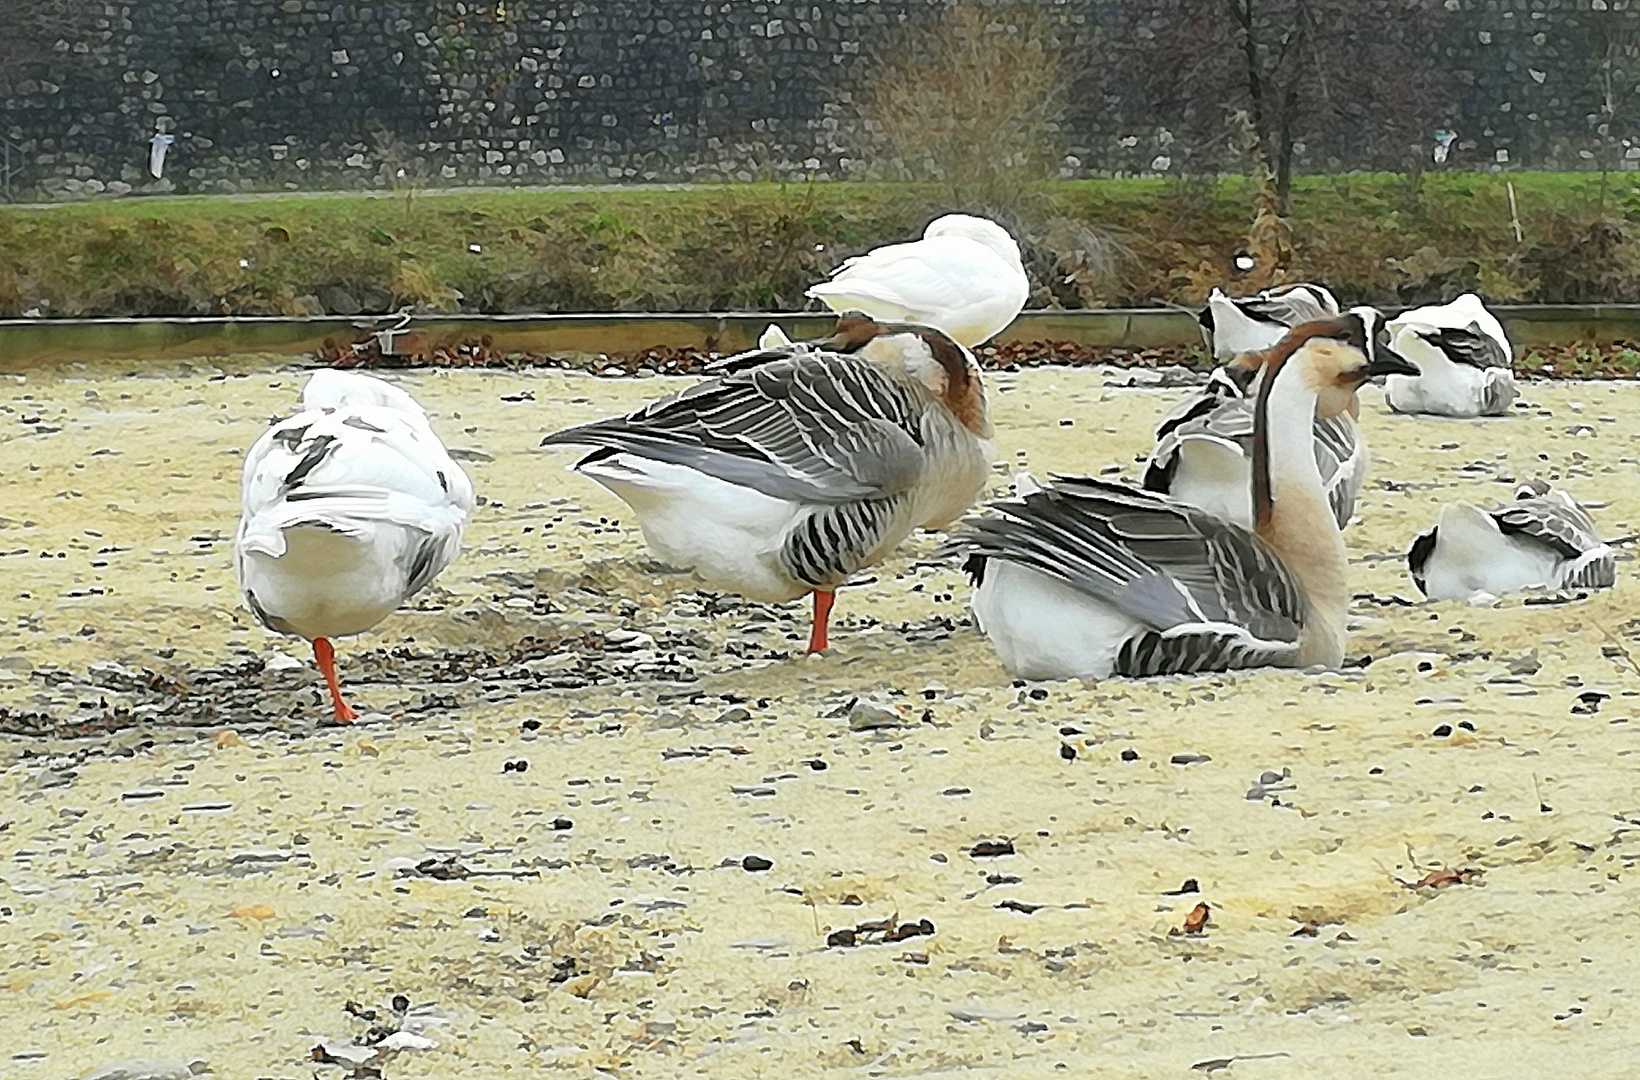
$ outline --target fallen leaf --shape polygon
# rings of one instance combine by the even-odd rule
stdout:
[[[1198,935],[1203,934],[1210,920],[1211,914],[1211,907],[1204,902],[1196,905],[1187,915],[1183,924],[1183,930],[1185,934]]]
[[[51,1007],[57,1011],[65,1011],[83,1005],[108,999],[113,996],[112,992],[104,990],[92,992],[80,995],[55,1004]]]
[[[260,903],[240,907],[232,910],[229,914],[233,917],[250,919],[258,921],[263,921],[273,918],[276,913],[272,904]]]

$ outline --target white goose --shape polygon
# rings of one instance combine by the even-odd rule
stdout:
[[[967,567],[976,580],[973,614],[1006,667],[1018,677],[1038,679],[1138,676],[1259,666],[1335,666],[1342,662],[1349,597],[1343,541],[1316,464],[1313,429],[1316,415],[1335,416],[1347,410],[1358,386],[1375,375],[1411,371],[1411,365],[1385,348],[1372,349],[1360,314],[1297,326],[1270,357],[1256,403],[1251,494],[1257,528],[1249,530],[1155,493],[1093,479],[1060,479],[1042,491],[996,505],[998,516],[977,520],[956,542],[970,553]]]
[[[1219,363],[1226,363],[1243,354],[1268,349],[1280,341],[1290,328],[1305,322],[1337,316],[1341,310],[1334,295],[1323,286],[1311,283],[1298,283],[1265,290],[1253,296],[1231,298],[1215,287],[1209,294],[1206,305],[1198,317],[1205,343]]]
[[[1423,413],[1463,418],[1506,414],[1519,394],[1512,370],[1512,347],[1501,325],[1475,294],[1467,292],[1448,304],[1410,310],[1390,321],[1391,345],[1421,369],[1416,377],[1392,377],[1386,381],[1385,396],[1392,409],[1405,413]]]
[[[880,321],[923,325],[936,328],[966,348],[980,345],[1008,326],[1024,306],[1031,290],[1017,244],[1005,228],[985,218],[951,213],[929,223],[920,241],[885,246],[846,260],[828,281],[816,284],[806,291],[839,313],[858,311]]]
[[[1410,572],[1419,589],[1432,600],[1465,599],[1481,591],[1497,596],[1528,589],[1570,590],[1610,588],[1615,582],[1614,551],[1601,539],[1590,517],[1568,493],[1535,479],[1520,486],[1512,503],[1484,509],[1462,501],[1445,505],[1436,526],[1415,539],[1407,555]]]
[[[325,370],[315,373],[303,390],[304,411],[274,424],[248,451],[243,471],[242,514],[235,540],[236,570],[248,606],[267,628],[311,640],[317,665],[327,681],[336,722],[352,722],[358,715],[342,697],[331,639],[367,631],[431,581],[458,552],[462,530],[475,502],[471,482],[434,434],[421,407],[403,390],[363,374]]]
[[[1190,504],[1249,529],[1253,527],[1253,509],[1250,492],[1254,402],[1258,377],[1272,351],[1243,353],[1211,374],[1206,385],[1163,420],[1156,433],[1156,444],[1147,463],[1141,486]],[[1365,480],[1369,455],[1357,425],[1358,402],[1352,401],[1347,411],[1332,417],[1317,415],[1314,426],[1316,460],[1327,495],[1340,528],[1347,526]],[[1376,339],[1383,315],[1369,306],[1350,309],[1361,318],[1371,350],[1381,348]]]
[[[812,592],[815,614],[808,651],[824,651],[834,590],[855,572],[884,558],[916,527],[939,528],[968,510],[986,482],[991,456],[991,429],[979,370],[971,354],[936,329],[879,323],[852,312],[826,342],[731,358],[736,368],[627,415],[570,428],[547,436],[541,445],[577,444],[598,447],[572,467],[602,484],[634,508],[648,545],[662,561],[693,571],[705,584],[764,601],[784,601]]]

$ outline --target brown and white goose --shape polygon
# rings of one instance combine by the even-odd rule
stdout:
[[[1273,349],[1240,354],[1212,372],[1207,383],[1158,425],[1155,444],[1141,483],[1148,490],[1164,493],[1250,529],[1253,525],[1250,483],[1254,403],[1257,381]],[[1336,416],[1317,416],[1314,425],[1315,453],[1326,493],[1340,528],[1347,527],[1366,478],[1369,454],[1358,428],[1358,403],[1353,401],[1350,408]],[[1369,348],[1376,348],[1382,314],[1369,306],[1350,309],[1362,319]]]
[[[1316,415],[1339,416],[1352,405],[1356,389],[1370,377],[1415,370],[1387,347],[1375,346],[1360,313],[1298,325],[1272,352],[1256,398],[1250,491],[1256,527],[1249,530],[1162,495],[1090,478],[1059,479],[1038,493],[994,506],[997,515],[975,521],[955,542],[970,553],[968,566],[977,583],[972,607],[977,622],[1011,672],[1032,679],[1151,675],[1262,666],[1337,666],[1343,659],[1349,596],[1343,540],[1316,462],[1313,428]]]
[[[991,427],[977,363],[971,353],[940,331],[924,326],[884,323],[850,312],[829,340],[747,353],[722,361],[722,374],[628,414],[548,434],[541,444],[596,446],[572,468],[602,484],[633,508],[650,548],[664,562],[693,571],[706,585],[764,601],[784,601],[812,592],[815,613],[808,651],[828,648],[827,623],[836,588],[858,570],[882,560],[915,528],[939,528],[962,516],[984,487],[991,459]]]

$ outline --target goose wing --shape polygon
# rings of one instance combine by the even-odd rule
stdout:
[[[1059,580],[1111,606],[1149,628],[1158,640],[1142,649],[1159,650],[1163,639],[1178,643],[1163,650],[1171,663],[1179,658],[1178,649],[1201,654],[1202,658],[1257,655],[1273,658],[1295,655],[1307,607],[1297,581],[1273,551],[1252,533],[1193,508],[1144,491],[1091,478],[1056,478],[1051,486],[1025,498],[995,504],[996,516],[975,521],[956,541],[975,555],[1017,562]]]
[[[1433,333],[1423,333],[1424,337],[1439,348],[1455,363],[1465,364],[1476,368],[1511,367],[1511,359],[1505,347],[1496,339],[1484,331],[1478,322],[1471,322],[1465,327],[1437,327]]]
[[[1287,327],[1338,315],[1337,303],[1330,293],[1320,287],[1300,284],[1277,290],[1267,290],[1254,296],[1235,300],[1236,305],[1253,318]]]
[[[1489,512],[1503,533],[1533,540],[1553,550],[1566,559],[1577,559],[1603,543],[1591,519],[1576,503],[1562,502],[1551,497],[1534,497],[1511,502]]]
[[[931,405],[927,391],[866,359],[814,351],[759,364],[702,383],[624,416],[570,428],[546,436],[541,445],[579,444],[600,447],[588,460],[623,452],[689,468],[778,498],[808,503],[833,504],[895,496],[911,488],[926,472],[922,422]]]

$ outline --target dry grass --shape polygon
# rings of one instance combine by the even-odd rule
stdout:
[[[997,211],[1017,209],[1032,186],[1048,178],[1059,156],[1070,64],[1039,6],[1016,2],[985,4],[966,2],[952,5],[933,27],[899,36],[880,51],[864,94],[864,111],[898,161],[905,178],[937,181],[947,189],[952,205]]]

